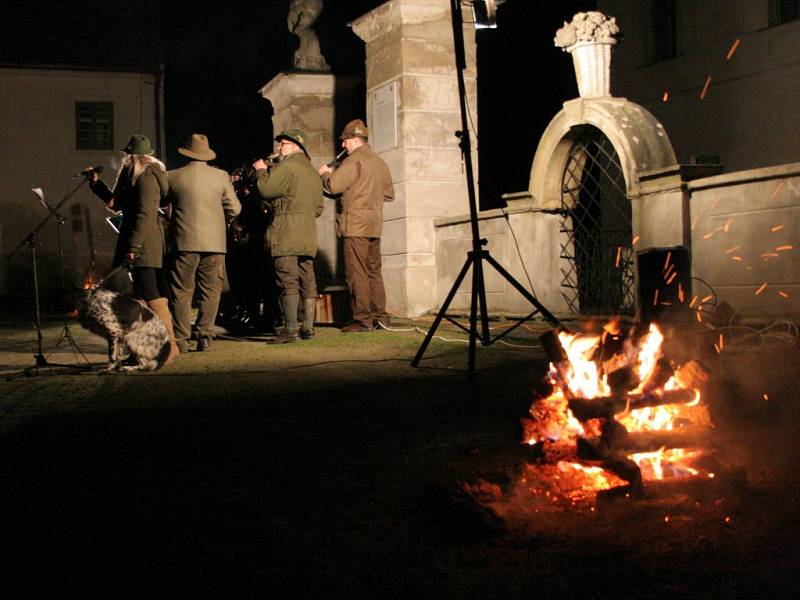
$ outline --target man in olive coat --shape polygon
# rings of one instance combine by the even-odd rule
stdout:
[[[216,156],[204,134],[193,134],[186,147],[179,148],[178,152],[191,159],[186,166],[168,172],[172,210],[169,245],[171,252],[170,284],[172,296],[176,341],[181,352],[187,352],[191,330],[191,306],[196,284],[199,294],[199,308],[195,325],[198,336],[197,351],[209,350],[224,280],[224,262],[226,250],[226,223],[240,212],[241,208],[229,175],[223,170],[207,165],[206,161],[213,160]]]
[[[287,343],[296,340],[299,332],[301,339],[308,339],[314,336],[313,329],[317,292],[313,261],[317,251],[317,233],[316,218],[322,214],[324,207],[322,184],[306,150],[307,139],[304,132],[290,128],[274,138],[279,143],[280,163],[268,170],[264,161],[260,159],[252,165],[258,172],[257,188],[273,214],[273,219],[266,232],[266,241],[273,258],[285,322],[284,330],[268,343]],[[302,328],[298,324],[299,297],[303,298],[304,318]]]

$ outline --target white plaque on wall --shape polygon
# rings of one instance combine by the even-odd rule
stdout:
[[[397,144],[396,123],[396,92],[397,82],[392,82],[375,90],[372,94],[372,119],[370,141],[374,152],[381,152],[395,148]]]

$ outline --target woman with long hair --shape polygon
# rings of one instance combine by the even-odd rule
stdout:
[[[159,210],[162,199],[168,191],[168,182],[165,164],[151,155],[153,151],[149,138],[143,135],[133,135],[123,150],[126,155],[112,191],[93,170],[87,173],[91,189],[111,210],[121,211],[123,218],[115,250],[113,267],[126,263],[131,265],[135,292],[165,323],[170,340],[170,351],[166,363],[172,362],[178,354],[167,299],[166,287],[162,274],[163,260],[165,252],[165,234]]]

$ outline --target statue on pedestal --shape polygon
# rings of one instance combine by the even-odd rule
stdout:
[[[293,57],[293,66],[295,70],[329,71],[330,67],[321,53],[318,37],[312,27],[323,8],[323,0],[290,0],[287,24],[289,31],[299,37],[300,44]]]

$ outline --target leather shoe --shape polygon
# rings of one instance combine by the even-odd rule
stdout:
[[[199,352],[210,351],[211,345],[211,339],[206,336],[202,336],[198,339],[196,351]]]
[[[300,339],[305,340],[313,339],[315,335],[314,330],[312,329],[308,330],[304,329],[301,328],[299,333]]]
[[[267,344],[273,345],[278,344],[283,344],[292,342],[296,341],[298,336],[297,332],[289,333],[284,330],[273,338],[267,340]]]
[[[344,333],[367,332],[372,331],[372,326],[367,324],[367,322],[363,321],[357,321],[340,329],[343,334]]]

